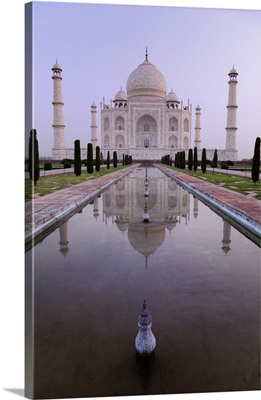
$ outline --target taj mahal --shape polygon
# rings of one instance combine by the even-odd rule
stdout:
[[[170,154],[173,160],[178,151],[185,151],[187,158],[189,148],[197,147],[199,158],[203,147],[201,143],[201,109],[198,104],[195,109],[195,123],[193,128],[192,119],[193,109],[189,99],[185,104],[172,89],[167,94],[167,83],[162,73],[149,61],[147,48],[144,61],[129,75],[126,85],[126,92],[121,88],[107,104],[104,97],[100,104],[100,131],[101,143],[98,139],[97,108],[95,102],[91,106],[91,141],[94,151],[99,145],[104,157],[116,150],[119,160],[124,155],[131,155],[134,161],[159,161],[165,155]],[[62,69],[56,61],[53,67],[53,123],[54,143],[52,151],[52,160],[61,160],[65,158],[74,158],[74,148],[66,148],[65,143],[62,91]],[[224,134],[225,150],[218,149],[218,157],[220,161],[226,160],[237,161],[236,137],[237,129],[237,72],[234,66],[229,73],[228,89],[227,122]],[[208,159],[212,160],[215,149],[206,149]],[[87,151],[86,147],[81,149],[81,159],[87,159]],[[191,137],[194,130],[194,138]]]

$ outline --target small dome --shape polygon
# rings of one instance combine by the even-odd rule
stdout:
[[[127,101],[127,95],[121,88],[121,90],[117,92],[115,96],[114,101]]]
[[[234,65],[233,67],[230,71],[229,75],[238,75],[238,74],[235,68],[234,69]]]
[[[168,93],[166,97],[166,101],[169,102],[175,102],[180,103],[180,102],[176,94],[171,90],[172,91]]]
[[[166,82],[164,77],[160,71],[152,64],[149,61],[146,56],[145,61],[136,68],[130,75],[127,81],[127,91],[128,99],[132,97],[153,97],[160,98],[164,99],[166,95]]]
[[[56,59],[56,62],[53,67],[52,70],[58,70],[62,71],[62,69],[58,63]]]

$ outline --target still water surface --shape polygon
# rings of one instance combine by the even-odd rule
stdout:
[[[27,253],[27,258],[34,252],[35,318],[35,398],[43,398],[185,393],[195,392],[260,390],[260,249],[221,218],[156,168],[148,168],[149,189],[148,208],[150,223],[142,223],[145,202],[144,191],[145,168],[139,168],[111,187],[92,203],[86,206]],[[138,331],[138,315],[145,298],[153,319],[152,330],[157,342],[155,354],[145,359],[137,355],[134,342]]]

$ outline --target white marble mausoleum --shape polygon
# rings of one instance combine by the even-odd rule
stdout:
[[[203,146],[201,140],[201,109],[199,105],[195,108],[195,119],[194,128],[192,124],[192,105],[189,100],[184,104],[173,90],[167,93],[167,83],[162,73],[149,61],[148,53],[146,49],[145,60],[130,73],[126,83],[126,92],[121,88],[108,104],[103,97],[100,106],[100,140],[98,139],[97,108],[94,102],[91,106],[91,141],[93,143],[94,155],[96,146],[100,146],[104,159],[109,151],[112,159],[112,151],[117,151],[118,159],[122,159],[123,154],[132,156],[133,160],[140,160],[160,161],[162,156],[169,154],[174,160],[176,152],[185,151],[187,157],[189,148],[197,147],[199,160]],[[54,117],[53,127],[54,131],[54,146],[52,150],[52,159],[74,158],[74,149],[65,147],[62,92],[62,70],[57,61],[53,68],[53,83],[54,93],[53,97]],[[229,89],[227,111],[226,139],[224,133],[225,150],[218,150],[218,161],[226,160],[237,161],[236,141],[237,125],[237,72],[233,66],[229,74]],[[215,149],[207,149],[207,159],[213,159]],[[87,157],[86,151],[87,139],[81,155],[83,159]],[[194,130],[194,138],[191,137]]]

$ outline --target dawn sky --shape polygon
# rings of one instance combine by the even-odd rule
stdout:
[[[168,92],[172,89],[185,104],[189,98],[193,106],[192,129],[192,148],[194,144],[195,108],[199,104],[201,108],[201,147],[225,149],[225,134],[228,94],[228,73],[234,65],[238,73],[237,147],[239,152],[239,159],[252,157],[255,139],[261,132],[261,48],[260,44],[261,30],[261,10],[248,10],[195,8],[189,7],[120,5],[76,3],[35,2],[33,17],[33,80],[34,110],[33,127],[37,129],[39,144],[40,156],[51,156],[53,144],[52,68],[57,59],[62,68],[65,133],[65,147],[73,147],[75,139],[80,139],[82,148],[90,141],[91,112],[90,107],[94,101],[97,106],[98,137],[100,140],[100,103],[104,97],[108,104],[120,88],[126,91],[126,83],[129,75],[145,58],[145,49],[148,48],[148,58],[165,76]]]
[[[84,37],[77,35],[72,18],[67,17],[66,26],[61,29],[58,25],[61,20],[59,11],[56,22],[57,26],[47,24],[48,10],[53,0],[42,5],[46,10],[43,15],[37,11],[35,28],[38,38],[35,44],[35,77],[39,82],[35,87],[35,115],[34,122],[38,132],[41,155],[50,155],[53,144],[52,115],[52,67],[57,57],[63,69],[63,90],[66,146],[72,145],[74,138],[79,137],[84,145],[88,142],[90,131],[90,106],[93,100],[98,105],[103,96],[108,100],[113,97],[121,85],[125,88],[126,80],[134,68],[143,61],[147,45],[150,61],[156,65],[166,77],[168,89],[172,88],[184,102],[189,97],[195,106],[199,103],[202,108],[202,143],[206,146],[218,146],[214,139],[220,137],[220,146],[224,147],[225,141],[226,110],[228,89],[227,75],[233,63],[238,71],[238,145],[240,157],[252,155],[253,140],[261,132],[260,81],[261,70],[260,65],[260,14],[261,2],[256,0],[172,0],[171,5],[235,8],[259,8],[258,12],[228,11],[234,16],[230,22],[236,27],[230,29],[223,23],[198,19],[195,32],[196,20],[190,26],[188,21],[176,19],[165,25],[159,38],[154,42],[157,30],[151,27],[147,16],[131,24],[116,17],[108,22],[106,15],[101,16],[96,24],[86,15],[82,23],[86,30]],[[24,0],[1,1],[1,53],[2,135],[2,188],[1,207],[3,211],[4,241],[2,245],[2,258],[5,267],[1,268],[1,296],[2,304],[1,315],[4,327],[1,331],[1,399],[8,400],[23,396],[24,378],[23,368],[24,362],[24,161]],[[222,399],[245,400],[246,392],[222,393]],[[223,41],[216,45],[210,42],[206,50],[206,44],[209,40],[209,29]],[[142,35],[136,39],[135,34],[139,22],[140,26],[149,25],[149,30],[141,29]],[[247,399],[257,399],[261,396],[255,391],[247,392]],[[83,52],[77,53],[76,38],[82,44]],[[160,0],[148,4],[170,4],[165,0]],[[104,74],[94,81],[94,75],[102,70]],[[205,33],[200,33],[208,21],[210,25]],[[207,399],[216,399],[216,393],[208,394]],[[79,108],[76,115],[72,107],[76,103]],[[195,394],[192,398],[202,398],[202,394]],[[100,28],[103,19],[106,29]],[[217,110],[215,100],[221,103]],[[182,400],[192,396],[184,394]],[[212,91],[212,85],[216,85],[216,91]],[[163,21],[159,14],[158,22]],[[140,4],[146,1],[136,0]],[[128,0],[129,4],[136,1]],[[109,1],[101,0],[103,4]],[[174,396],[163,397],[170,399]]]

